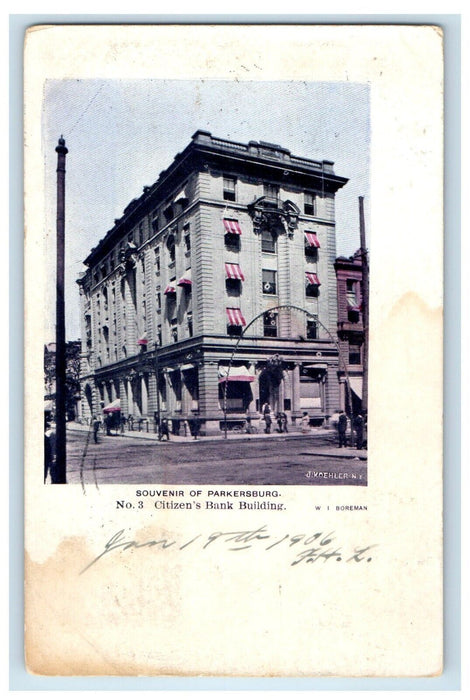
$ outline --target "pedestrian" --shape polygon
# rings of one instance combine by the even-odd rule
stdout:
[[[282,416],[281,412],[278,412],[276,415],[276,421],[278,426],[277,431],[277,432],[281,433],[283,432],[282,427]]]
[[[339,448],[346,447],[346,441],[347,421],[347,417],[344,411],[340,411],[337,424],[338,436]]]
[[[96,415],[94,415],[92,420],[93,430],[93,436],[95,444],[99,443],[98,442],[98,433],[101,423],[99,419],[98,419]]]
[[[161,441],[165,435],[167,437],[166,438],[169,442],[170,438],[168,421],[165,417],[161,420],[160,427],[160,434],[159,438]]]
[[[49,473],[52,474],[53,469],[54,457],[54,446],[52,436],[51,425],[49,416],[45,416],[44,429],[44,483],[46,483],[46,480]]]
[[[285,412],[281,412],[280,417],[281,415],[281,433],[287,433],[288,431],[288,420],[287,415]]]
[[[310,432],[310,421],[309,417],[308,412],[304,411],[301,421],[301,430],[303,434],[306,434]]]
[[[105,417],[106,435],[110,436],[111,435],[111,431],[112,421],[111,414],[107,413]]]
[[[45,430],[44,437],[45,449],[44,480],[45,482],[48,474],[50,475],[52,483],[56,483],[56,437],[55,428],[49,418],[45,418]]]
[[[266,402],[263,406],[262,410],[263,416],[263,418],[265,422],[265,428],[264,432],[267,434],[270,434],[271,430],[272,421],[271,410],[270,404]]]
[[[194,440],[197,440],[199,436],[200,432],[200,427],[201,423],[199,418],[198,417],[194,417],[191,421],[191,426],[192,430],[191,430]]]
[[[363,448],[364,423],[364,420],[361,414],[358,414],[354,420],[354,427],[356,434],[356,448],[359,450]]]

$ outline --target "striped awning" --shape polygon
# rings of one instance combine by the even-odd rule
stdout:
[[[305,231],[305,237],[307,241],[309,247],[320,248],[320,243],[315,232],[307,231]]]
[[[223,221],[226,233],[236,234],[237,235],[241,235],[242,233],[238,220],[232,219],[225,219],[224,217]]]
[[[347,307],[349,311],[361,312],[362,308],[362,305],[360,304],[353,304],[348,302]]]
[[[120,399],[117,399],[105,407],[103,409],[103,413],[112,413],[119,412],[121,409]]]
[[[148,343],[147,334],[145,333],[137,340],[137,344],[143,346],[147,345]]]
[[[177,284],[179,286],[191,286],[192,284],[192,280],[191,271],[189,268],[179,280]]]
[[[245,279],[244,275],[239,265],[235,263],[225,263],[226,278],[229,279],[241,280],[244,281]]]
[[[320,282],[317,274],[316,273],[306,272],[307,283],[310,285],[320,286]]]
[[[176,290],[175,281],[173,281],[168,284],[163,293],[166,295],[171,294],[175,294],[176,292]]]
[[[249,371],[245,366],[231,366],[229,371],[228,365],[219,365],[218,373],[219,379],[219,384],[228,381],[252,382],[255,378]]]
[[[226,311],[228,319],[228,325],[235,326],[245,326],[246,322],[244,318],[240,309],[238,308],[226,308]]]

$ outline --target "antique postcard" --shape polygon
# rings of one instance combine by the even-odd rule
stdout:
[[[443,36],[436,26],[203,25],[89,26],[32,26],[25,38],[25,423],[25,660],[30,673],[47,676],[130,676],[411,677],[440,675],[443,667],[442,572]]]

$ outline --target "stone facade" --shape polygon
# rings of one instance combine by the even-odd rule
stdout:
[[[348,181],[334,173],[333,163],[296,157],[278,145],[261,142],[242,144],[212,137],[208,132],[199,131],[152,187],[145,187],[141,196],[126,207],[123,215],[85,259],[87,270],[79,280],[82,311],[82,349],[81,376],[84,411],[91,415],[119,398],[123,415],[153,421],[156,412],[175,421],[198,415],[207,434],[223,429],[225,414],[231,427],[243,423],[248,413],[255,422],[265,401],[274,412],[283,411],[295,423],[306,409],[313,421],[319,423],[339,406],[335,218],[335,192]]]

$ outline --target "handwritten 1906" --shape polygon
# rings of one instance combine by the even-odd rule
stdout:
[[[189,547],[198,546],[205,549],[217,542],[225,545],[227,550],[234,552],[249,549],[255,546],[263,551],[268,551],[280,546],[296,553],[289,565],[294,566],[302,563],[311,564],[320,561],[331,561],[349,563],[371,562],[370,550],[379,545],[375,544],[354,547],[346,551],[337,543],[334,531],[326,534],[322,532],[316,532],[310,535],[304,533],[294,535],[286,534],[278,538],[268,532],[267,525],[252,530],[222,531],[216,531],[208,535],[197,534],[181,544],[170,538],[152,539],[140,542],[134,539],[126,539],[125,530],[120,530],[113,535],[105,545],[103,551],[81,571],[80,575],[84,573],[97,563],[101,558],[117,550],[124,551],[156,547],[162,550],[183,550]]]

